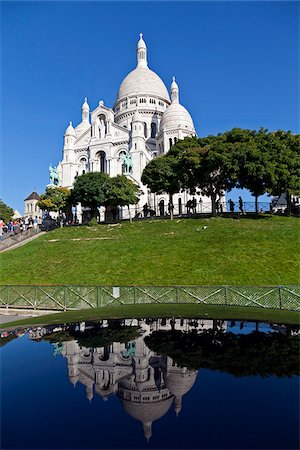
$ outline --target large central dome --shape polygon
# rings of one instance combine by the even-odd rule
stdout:
[[[168,91],[165,85],[158,75],[147,67],[138,66],[138,67],[128,74],[122,82],[118,92],[116,103],[123,98],[134,94],[151,95],[159,97],[165,100],[170,101]]]
[[[141,33],[137,48],[137,67],[125,77],[120,86],[115,104],[116,106],[119,101],[124,99],[124,98],[136,95],[148,95],[157,97],[169,103],[170,99],[168,91],[164,83],[157,74],[148,68],[147,59],[147,48]]]

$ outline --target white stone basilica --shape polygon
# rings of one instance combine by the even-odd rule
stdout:
[[[196,134],[192,118],[189,113],[179,102],[179,89],[174,77],[170,90],[170,96],[164,83],[159,76],[148,67],[147,58],[147,48],[141,33],[137,48],[137,67],[128,74],[122,82],[113,108],[107,107],[101,100],[96,109],[90,112],[90,108],[86,98],[82,106],[82,121],[74,128],[71,121],[64,135],[63,159],[57,167],[60,186],[71,188],[77,176],[87,172],[101,171],[113,176],[123,173],[140,187],[140,207],[146,203],[152,208],[157,209],[158,201],[168,202],[168,195],[162,195],[158,196],[151,194],[141,182],[141,175],[147,163],[158,155],[165,154],[176,141]],[[186,192],[175,196],[174,204],[184,205],[190,197]]]

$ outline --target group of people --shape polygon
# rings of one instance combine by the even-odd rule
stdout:
[[[244,214],[244,206],[243,201],[240,195],[238,200],[239,208],[241,214]],[[229,202],[229,209],[231,213],[233,213],[235,208],[235,203],[231,200],[233,199],[229,199],[228,204]]]
[[[25,216],[27,217],[16,219],[12,219],[5,223],[3,219],[0,219],[0,240],[2,240],[4,232],[5,233],[9,235],[15,235],[32,228],[37,229],[39,225],[41,225],[42,221],[36,215],[35,217],[29,216]]]

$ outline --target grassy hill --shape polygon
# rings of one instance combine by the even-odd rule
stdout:
[[[113,226],[108,225],[73,227],[56,230],[40,237],[24,246],[0,255],[1,273],[1,284],[69,284],[150,285],[203,284],[211,285],[226,284],[230,285],[299,284],[299,219],[291,217],[266,217],[258,219],[245,218],[239,219],[220,218],[202,219],[156,220],[139,221],[132,224],[124,222]]]

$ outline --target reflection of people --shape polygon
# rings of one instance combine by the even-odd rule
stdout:
[[[243,201],[241,197],[239,195],[239,209],[242,215],[244,213],[243,206]]]
[[[230,212],[234,212],[234,206],[235,206],[233,201],[232,200],[231,198],[229,201],[228,200]]]

